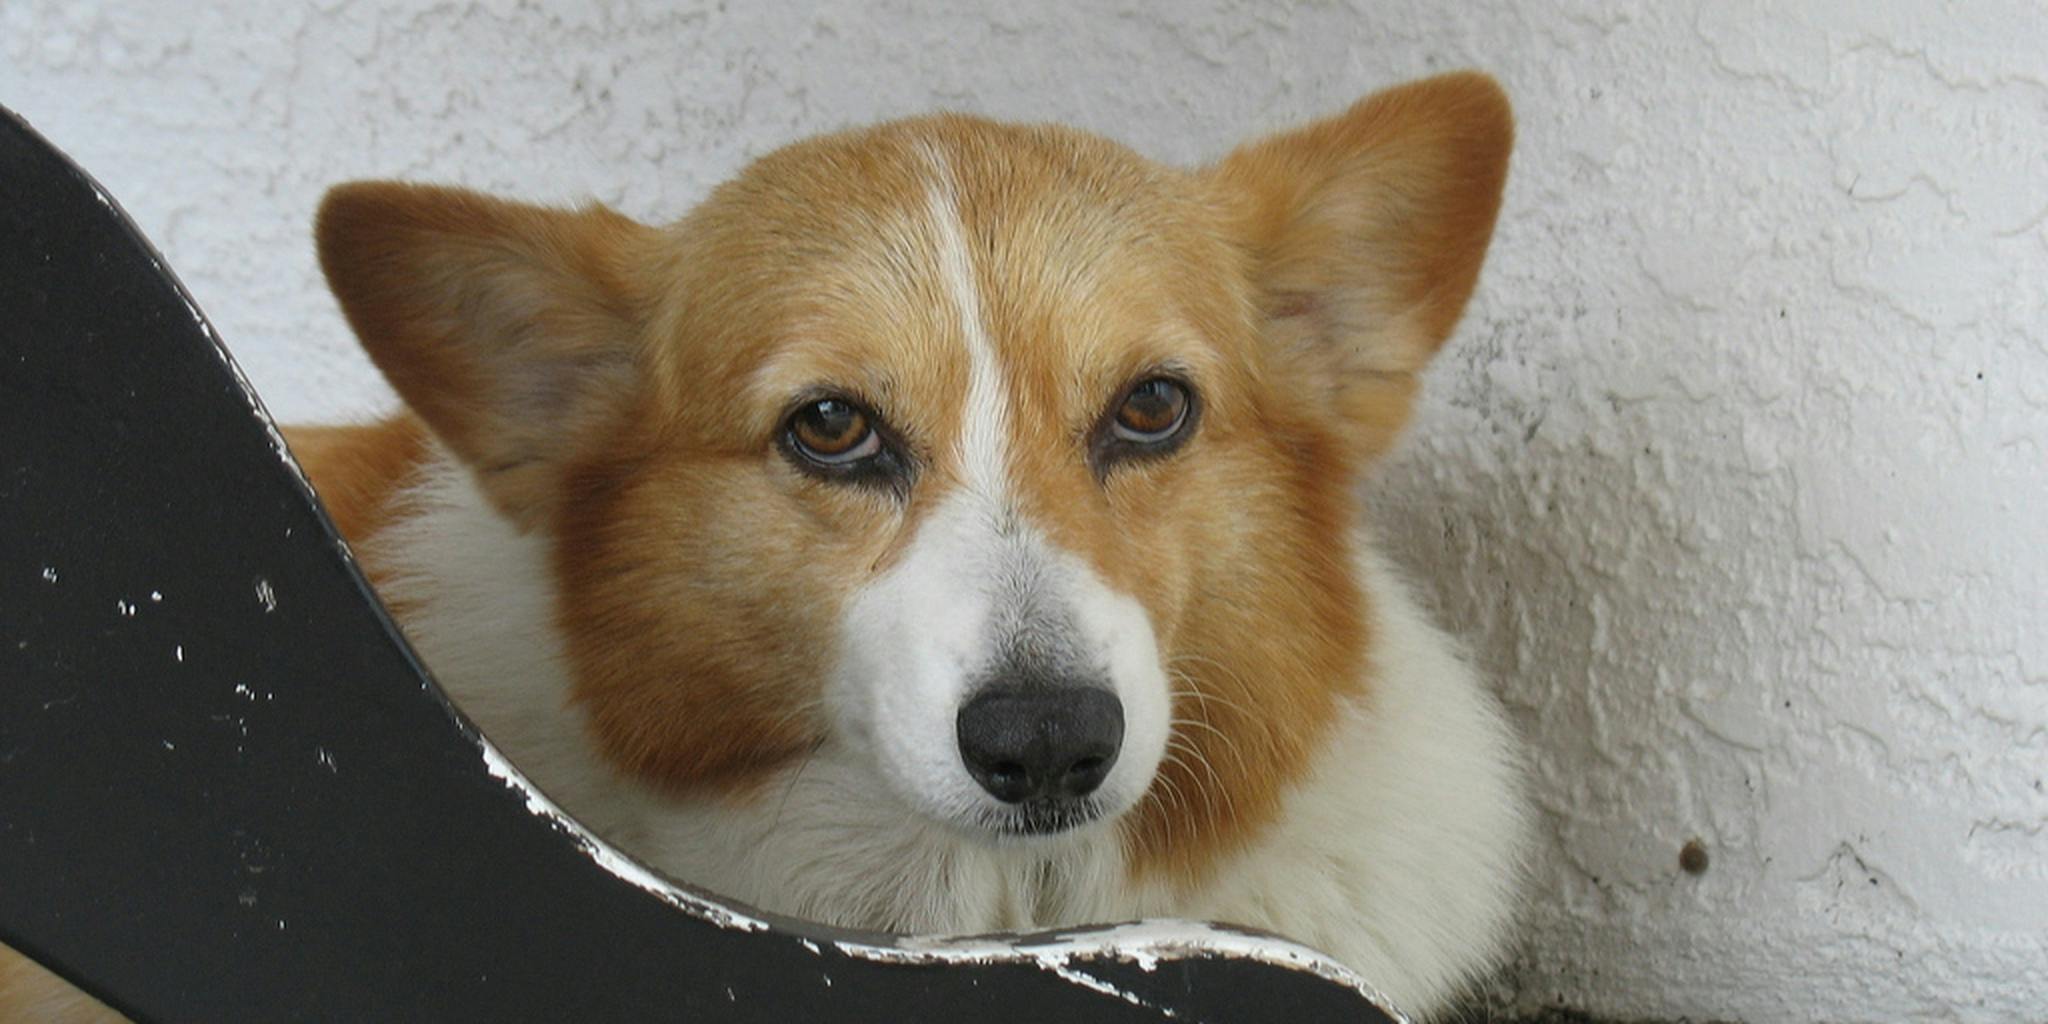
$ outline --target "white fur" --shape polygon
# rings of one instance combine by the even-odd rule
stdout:
[[[1101,666],[1124,711],[1124,742],[1116,762],[1093,797],[1108,816],[1122,813],[1143,798],[1165,753],[1170,720],[1170,688],[1148,615],[1139,601],[1110,589],[1087,562],[1059,550],[1017,512],[1011,500],[1007,446],[1009,411],[1007,388],[990,340],[948,168],[935,148],[922,151],[933,176],[926,207],[938,271],[951,298],[969,370],[961,428],[953,452],[960,483],[925,519],[897,565],[851,598],[840,633],[840,661],[826,688],[826,702],[852,757],[865,762],[865,773],[881,777],[899,800],[935,820],[973,829],[1004,808],[969,776],[958,751],[955,722],[959,709],[1006,639],[999,634],[1020,604],[1049,610],[1085,664]]]
[[[962,229],[961,216],[949,166],[937,148],[925,145],[920,150],[931,172],[926,215],[938,243],[935,255],[957,318],[958,336],[968,356],[969,378],[960,448],[966,488],[991,503],[1004,501],[1008,492],[1006,439],[1009,427],[1008,393],[989,336],[970,251]]]
[[[1188,892],[1128,880],[1116,826],[1105,823],[1030,843],[994,842],[914,813],[894,788],[876,783],[870,758],[838,741],[785,772],[752,804],[658,798],[611,773],[598,758],[581,713],[567,702],[568,681],[548,610],[554,598],[542,542],[517,532],[493,511],[464,471],[442,452],[408,498],[418,512],[368,542],[365,557],[403,572],[386,585],[387,596],[407,604],[406,631],[443,686],[488,735],[558,803],[612,842],[671,876],[762,908],[850,926],[957,932],[1054,926],[1155,916],[1210,918],[1271,930],[1323,949],[1363,974],[1408,1011],[1427,1015],[1498,953],[1510,915],[1512,880],[1527,826],[1518,813],[1508,733],[1496,706],[1379,558],[1365,554],[1356,567],[1374,604],[1374,651],[1363,699],[1345,710],[1315,768],[1287,797],[1278,824]]]
[[[1517,876],[1527,839],[1512,734],[1496,704],[1446,637],[1419,611],[1404,582],[1361,534],[1357,568],[1373,606],[1372,649],[1364,698],[1348,706],[1313,771],[1286,800],[1279,822],[1212,882],[1190,893],[1152,891],[1141,896],[1137,911],[1255,924],[1323,950],[1357,970],[1410,1012],[1425,1015],[1458,989],[1485,957],[1496,956],[1511,920]]]
[[[889,571],[851,596],[845,619],[838,666],[827,686],[827,704],[852,757],[865,754],[865,772],[883,778],[900,801],[936,820],[974,829],[1001,805],[968,776],[957,747],[954,721],[971,683],[998,650],[996,604],[1030,599],[1064,607],[1080,650],[1103,667],[1124,708],[1125,728],[1121,755],[1094,796],[1110,817],[1136,805],[1149,787],[1166,750],[1171,694],[1148,615],[1138,601],[1109,589],[1085,563],[1048,545],[1037,531],[970,492],[948,498],[928,515],[904,555]]]

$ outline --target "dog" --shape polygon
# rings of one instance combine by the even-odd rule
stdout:
[[[591,829],[664,873],[755,906],[840,925],[914,932],[985,932],[1166,916],[1211,919],[1283,933],[1346,962],[1411,1014],[1438,1015],[1504,954],[1528,826],[1512,734],[1494,700],[1374,546],[1357,490],[1408,420],[1424,368],[1454,330],[1477,280],[1501,200],[1514,128],[1505,95],[1488,77],[1462,72],[1391,88],[1327,119],[1252,142],[1199,171],[1165,168],[1107,140],[1063,128],[940,114],[814,138],[763,156],[673,226],[647,227],[602,207],[548,209],[435,186],[362,182],[332,189],[316,220],[320,263],[347,320],[407,409],[375,425],[286,429],[290,446],[404,632],[451,696],[525,773]]]

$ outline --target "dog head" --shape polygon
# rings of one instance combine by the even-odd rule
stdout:
[[[1420,371],[1457,321],[1475,282],[1501,195],[1512,129],[1504,97],[1487,78],[1456,74],[1386,91],[1329,120],[1256,142],[1195,173],[1161,167],[1109,142],[1068,130],[940,115],[810,140],[763,157],[674,226],[648,228],[604,209],[548,210],[441,188],[372,183],[336,188],[319,214],[319,252],[331,285],[373,360],[509,518],[548,538],[575,687],[601,749],[621,771],[674,791],[744,798],[821,743],[842,744],[904,808],[992,840],[1118,820],[1140,861],[1185,866],[1256,827],[1306,761],[1339,698],[1361,685],[1366,613],[1347,554],[1357,476],[1405,423]]]

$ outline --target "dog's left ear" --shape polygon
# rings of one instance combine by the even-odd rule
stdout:
[[[402,398],[472,470],[499,509],[524,526],[549,517],[565,464],[597,443],[635,395],[639,336],[650,300],[631,274],[653,231],[601,207],[561,210],[503,201],[465,190],[387,182],[359,182],[336,187],[323,202],[315,227],[320,259],[329,284],[367,352]]]
[[[1452,331],[1473,291],[1500,205],[1514,133],[1507,96],[1491,78],[1468,71],[1426,79],[1369,96],[1338,116],[1243,146],[1209,172],[1228,213],[1233,240],[1249,254],[1265,333],[1306,386],[1320,391],[1351,428],[1357,456],[1368,460],[1387,449],[1406,420],[1421,370]]]

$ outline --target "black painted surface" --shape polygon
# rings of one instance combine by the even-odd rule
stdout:
[[[1160,1019],[1161,1013],[1079,985],[1020,955],[1005,963],[892,965],[836,952],[833,940],[888,941],[780,919],[768,932],[725,929],[618,878],[486,768],[477,736],[434,687],[390,624],[204,321],[146,243],[94,183],[9,114],[0,118],[0,880],[0,936],[135,1017],[163,1020],[290,1020],[1122,1021]],[[1146,970],[1107,954],[1071,965],[1187,1020],[1384,1021],[1353,989],[1270,963],[1200,953]]]

